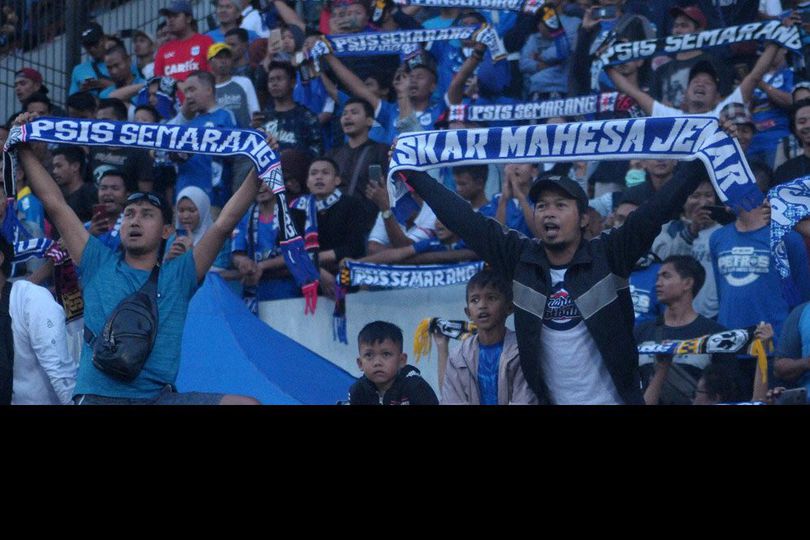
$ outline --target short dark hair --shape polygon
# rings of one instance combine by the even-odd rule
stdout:
[[[140,105],[135,108],[134,113],[136,113],[140,110],[145,110],[154,116],[156,122],[159,122],[161,118],[160,114],[155,107],[149,104],[143,104],[145,105]]]
[[[720,402],[733,402],[738,400],[740,391],[735,371],[732,366],[724,363],[712,363],[704,369],[702,376],[707,394],[711,399],[716,399]]]
[[[126,171],[119,169],[106,169],[99,175],[98,182],[99,186],[104,178],[108,176],[117,176],[121,178],[123,182],[125,191],[128,193],[133,193],[138,191],[138,187],[137,184]]]
[[[116,44],[107,49],[104,56],[109,56],[115,54],[120,54],[125,57],[130,56],[129,53],[123,45]]]
[[[335,171],[335,176],[340,176],[340,168],[335,160],[329,157],[325,156],[320,156],[313,159],[309,164],[307,171],[307,176],[309,173],[309,168],[316,162],[320,161],[327,162],[331,164]]]
[[[78,92],[68,96],[66,103],[66,107],[85,112],[90,111],[95,111],[97,106],[96,98],[89,92]]]
[[[273,61],[268,65],[267,72],[268,76],[273,70],[277,70],[279,69],[285,71],[291,81],[296,81],[296,71],[292,64],[288,62],[277,61]]]
[[[692,293],[693,297],[697,295],[704,283],[706,274],[705,270],[698,260],[693,257],[688,255],[671,255],[664,260],[661,264],[671,264],[680,277],[684,279],[689,278],[693,279]]]
[[[12,266],[12,262],[14,255],[13,245],[6,240],[1,234],[0,236],[0,253],[2,253],[3,257],[2,265],[0,265],[0,269],[5,277],[7,278],[11,276]]]
[[[798,138],[798,134],[796,131],[796,117],[799,110],[805,107],[810,107],[810,98],[805,98],[794,103],[791,107],[789,111],[789,125],[791,133]]]
[[[216,89],[216,80],[213,74],[207,71],[200,70],[196,70],[191,72],[188,77],[195,77],[202,82],[209,86],[214,93]]]
[[[358,335],[358,346],[361,344],[368,344],[372,345],[383,341],[387,339],[395,343],[399,348],[402,353],[404,340],[402,330],[394,324],[384,321],[375,321],[365,325]]]
[[[508,303],[513,303],[513,291],[511,286],[502,275],[493,271],[488,269],[484,269],[475,274],[468,282],[466,288],[466,298],[469,299],[470,292],[474,289],[483,289],[487,287],[492,287],[503,295]]]
[[[452,168],[452,173],[455,175],[468,174],[475,180],[485,183],[488,177],[489,172],[488,165],[464,165],[462,166],[457,166]]]
[[[374,109],[370,103],[366,100],[358,97],[352,97],[345,103],[344,108],[349,105],[354,104],[360,104],[363,108],[365,112],[367,117],[374,118]]]
[[[243,28],[233,28],[225,33],[225,37],[236,35],[240,42],[247,43],[249,42],[249,36],[247,30]]]
[[[128,117],[128,109],[124,102],[116,98],[106,98],[100,100],[96,111],[109,108],[112,109],[117,120],[126,121]]]
[[[32,103],[45,103],[50,113],[52,109],[52,104],[50,100],[46,94],[39,92],[35,92],[28,97],[22,104],[23,110],[27,110],[28,105]]]
[[[53,152],[53,157],[60,155],[64,157],[67,162],[71,164],[76,163],[80,163],[80,175],[84,176],[84,171],[86,163],[86,156],[84,151],[79,146],[63,145],[56,148]]]

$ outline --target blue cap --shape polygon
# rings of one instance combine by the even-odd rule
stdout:
[[[183,0],[174,0],[168,7],[160,9],[159,14],[164,16],[169,14],[184,13],[189,15],[193,15],[191,5],[189,1]]]

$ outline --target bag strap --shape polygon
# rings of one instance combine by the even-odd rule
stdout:
[[[350,182],[348,188],[347,193],[350,195],[354,195],[354,194],[362,167],[366,157],[368,154],[373,144],[367,144],[361,151],[357,161],[355,165],[353,174]]]

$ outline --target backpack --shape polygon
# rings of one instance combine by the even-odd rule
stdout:
[[[158,322],[157,293],[157,284],[160,266],[158,263],[153,269],[146,283],[139,289],[122,300],[107,319],[100,336],[97,339],[85,325],[85,339],[93,348],[93,365],[102,372],[116,379],[131,382],[138,376],[151,352],[156,338]]]

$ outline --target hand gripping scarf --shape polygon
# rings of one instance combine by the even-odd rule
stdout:
[[[700,159],[705,165],[709,176],[722,202],[736,209],[751,209],[759,206],[763,198],[738,142],[721,129],[716,118],[701,116],[646,118],[482,129],[414,132],[400,135],[396,140],[390,163],[388,189],[392,201],[406,200],[410,190],[395,172],[406,169],[425,171],[437,167],[496,163],[567,162],[581,160],[673,159],[680,160]]]
[[[422,357],[429,357],[431,350],[431,345],[432,341],[431,336],[434,333],[439,333],[446,337],[451,339],[464,340],[469,336],[477,333],[477,326],[473,323],[462,320],[452,320],[435,317],[424,319],[420,322],[415,330],[413,348],[416,363],[418,364]]]
[[[618,42],[615,33],[606,39],[607,46],[592,63],[592,87],[596,88],[598,75],[605,66],[625,63],[634,60],[695,50],[704,50],[736,43],[762,40],[775,42],[796,53],[801,53],[802,41],[799,27],[795,25],[790,27],[782,25],[781,20],[770,20],[682,35],[676,35],[631,42]]]
[[[48,117],[43,117],[25,125],[13,127],[4,148],[4,181],[7,194],[12,195],[16,193],[13,170],[16,166],[15,144],[33,141],[61,144],[97,146],[129,147],[222,156],[244,155],[255,164],[260,180],[269,186],[278,198],[282,236],[281,247],[288,267],[306,298],[305,313],[314,313],[317,303],[317,290],[319,273],[304,249],[304,242],[291,219],[287,205],[280,162],[260,132],[252,130],[196,127],[98,120],[82,120]]]

